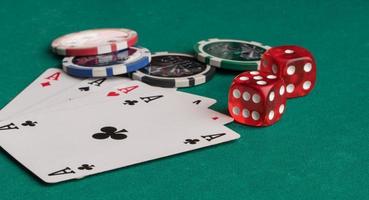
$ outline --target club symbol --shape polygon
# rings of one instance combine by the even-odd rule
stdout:
[[[87,164],[83,164],[79,167],[77,168],[80,170],[91,170],[96,166]]]
[[[106,139],[110,137],[115,140],[121,140],[127,138],[127,135],[121,133],[129,132],[125,129],[124,129],[117,131],[117,129],[115,127],[107,126],[100,129],[103,132],[93,134],[92,137],[96,139]]]
[[[136,100],[125,100],[123,104],[126,105],[134,105],[139,102]]]
[[[81,91],[89,91],[90,87],[86,86],[88,87],[83,87],[77,88]]]
[[[201,140],[197,139],[186,139],[184,143],[185,144],[195,144]]]
[[[24,126],[31,126],[32,127],[36,125],[38,123],[35,121],[28,120],[26,121],[20,125]]]

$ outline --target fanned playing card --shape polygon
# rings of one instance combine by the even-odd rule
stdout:
[[[44,72],[34,81],[18,95],[0,111],[0,121],[4,120],[11,117],[36,104],[38,104],[47,99],[65,90],[82,81],[83,79],[74,78],[64,73],[61,69],[53,68],[49,68]]]
[[[65,91],[61,92],[46,100],[36,105],[30,107],[20,112],[14,116],[40,111],[38,110],[43,110],[55,107],[61,104],[72,101],[79,98],[83,98],[95,93],[112,88],[113,86],[131,81],[128,77],[117,76],[115,77],[111,77],[93,78],[85,79],[80,81],[72,87],[65,90]]]

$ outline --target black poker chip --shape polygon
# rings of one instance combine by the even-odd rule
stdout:
[[[152,58],[151,63],[147,66],[131,74],[132,79],[139,80],[150,85],[169,88],[190,87],[202,84],[210,80],[215,73],[215,67],[199,62],[193,55],[178,53],[159,52],[152,54]]]

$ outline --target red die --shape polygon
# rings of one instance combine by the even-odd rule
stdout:
[[[285,86],[282,79],[278,79],[276,75],[254,71],[249,72],[245,72],[237,76],[233,81],[228,94],[228,109],[230,114],[237,122],[248,125],[255,126],[265,126],[272,125],[280,119],[285,109],[286,101]]]
[[[289,45],[291,46],[280,46],[271,48],[263,54],[261,64],[259,70],[263,72],[276,74],[279,78],[283,79],[286,85],[286,98],[292,98],[307,95],[313,88],[315,84],[316,76],[316,64],[312,55],[308,50],[302,47]]]

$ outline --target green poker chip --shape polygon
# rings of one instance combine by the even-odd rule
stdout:
[[[201,62],[217,67],[232,70],[246,71],[247,70],[257,70],[258,66],[259,66],[262,54],[271,47],[262,44],[258,42],[250,41],[237,40],[227,39],[211,39],[200,41],[193,47],[197,55],[197,59]]]

